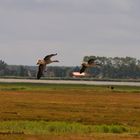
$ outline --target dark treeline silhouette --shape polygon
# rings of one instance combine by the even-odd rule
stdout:
[[[87,62],[90,59],[96,59],[95,62],[101,65],[96,67],[86,69],[86,73],[90,76],[89,77],[99,78],[101,79],[101,78],[128,79],[139,79],[140,77],[140,60],[130,57],[108,57],[90,56],[85,56],[82,60]],[[0,76],[12,76],[31,77],[36,77],[37,71],[37,66],[32,66],[14,65],[9,65],[3,61],[1,59],[0,61]],[[45,73],[44,74],[45,77],[70,77],[72,72],[74,71],[78,72],[79,71],[81,67],[80,64],[79,65],[74,67],[58,66],[48,66]]]
[[[101,66],[99,67],[88,69],[89,73],[91,74],[95,74],[95,76],[100,76],[104,78],[113,78],[118,79],[116,78],[120,79],[124,78],[128,79],[133,78],[133,79],[140,78],[140,60],[135,59],[137,58],[127,57],[113,57],[115,58],[110,57],[106,57],[92,56],[85,56],[84,59],[84,61],[88,61],[87,60],[92,58],[96,59],[97,63],[101,64]]]

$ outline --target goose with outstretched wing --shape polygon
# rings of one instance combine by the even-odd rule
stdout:
[[[54,62],[60,62],[57,60],[51,60],[51,57],[57,55],[57,52],[56,54],[52,54],[45,56],[43,60],[39,59],[37,62],[37,65],[39,65],[38,69],[37,78],[38,79],[42,78],[40,77],[43,76],[43,74],[46,68],[46,64],[47,65]]]
[[[87,68],[96,66],[98,64],[95,63],[95,59],[89,59],[87,63],[82,63],[82,66],[80,70],[80,73],[83,73]]]

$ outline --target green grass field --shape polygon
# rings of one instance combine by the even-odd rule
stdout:
[[[81,140],[86,139],[100,139],[111,140],[118,139],[140,139],[140,87],[124,86],[114,86],[114,90],[107,86],[80,85],[56,84],[42,84],[20,83],[0,83],[0,139],[11,140],[25,139],[29,140],[64,139],[77,139]]]

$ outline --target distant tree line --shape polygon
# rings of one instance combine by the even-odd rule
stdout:
[[[36,68],[34,67],[29,66],[17,65],[9,65],[2,60],[0,60],[0,76],[22,76],[20,77],[24,76],[22,77],[29,76],[34,77],[36,74]]]
[[[96,74],[94,75],[98,77],[109,78],[121,79],[124,78],[129,79],[134,78],[132,79],[140,78],[140,60],[136,59],[137,58],[127,57],[107,57],[91,56],[85,56],[83,60],[86,61],[91,58],[95,59],[95,62],[101,65],[100,67],[99,67],[88,69],[90,74]]]
[[[140,77],[140,60],[130,57],[108,57],[90,56],[85,56],[83,59],[83,61],[87,61],[91,58],[94,58],[96,63],[100,64],[101,65],[93,68],[88,68],[86,71],[86,72],[90,77],[101,78],[106,78],[125,79],[139,79]],[[28,78],[36,77],[37,71],[38,71],[38,67],[36,66],[32,66],[14,65],[9,65],[5,62],[2,60],[0,60],[0,76],[11,76],[30,77]],[[75,71],[79,72],[81,65],[80,67],[80,63],[79,66],[74,66],[76,67],[70,66],[71,67],[59,66],[48,66],[46,70],[47,72],[43,75],[46,77],[70,77],[72,72]]]

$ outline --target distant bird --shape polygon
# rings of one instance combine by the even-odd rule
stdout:
[[[109,86],[107,87],[112,90],[116,87],[113,86]]]
[[[114,86],[109,87],[113,90],[114,88]]]
[[[56,54],[52,54],[45,56],[45,57],[42,61],[40,58],[37,62],[37,65],[39,65],[37,76],[37,79],[40,79],[43,74],[44,70],[45,72],[46,66],[47,65],[54,62],[60,62],[57,60],[51,60],[51,57],[57,55],[57,52]]]
[[[82,66],[80,70],[80,73],[83,73],[87,68],[96,66],[98,64],[95,63],[95,59],[89,59],[87,63],[82,63]]]

